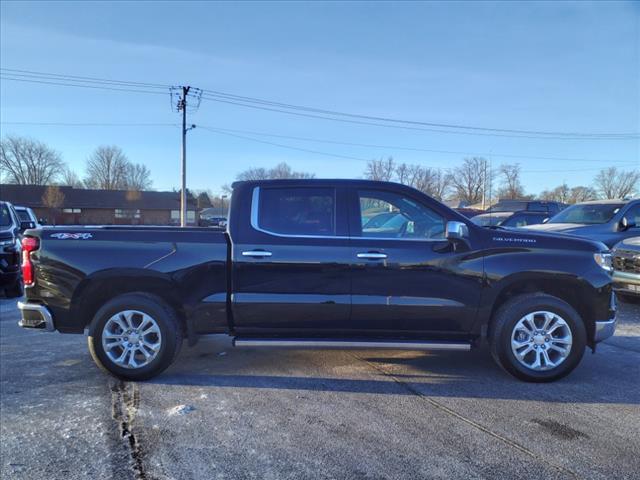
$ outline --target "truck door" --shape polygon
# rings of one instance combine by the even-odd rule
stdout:
[[[348,326],[350,311],[350,270],[351,254],[348,235],[348,217],[346,209],[346,188],[337,188],[329,183],[315,182],[311,185],[287,181],[266,186],[251,184],[239,188],[252,189],[238,196],[248,200],[245,205],[232,205],[231,220],[238,219],[232,232],[232,307],[235,330],[239,333],[293,335],[325,330],[338,332]]]
[[[479,304],[482,282],[482,259],[474,257],[472,249],[456,252],[445,238],[446,210],[433,201],[408,189],[359,189],[354,187],[349,190],[350,206],[350,226],[354,267],[352,271],[352,308],[351,323],[353,328],[373,333],[397,336],[403,332],[448,333],[460,333],[471,330]]]

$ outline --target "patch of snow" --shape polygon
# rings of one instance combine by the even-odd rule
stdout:
[[[195,410],[195,407],[194,407],[190,405],[178,405],[168,410],[167,414],[171,416],[178,415],[185,415]]]

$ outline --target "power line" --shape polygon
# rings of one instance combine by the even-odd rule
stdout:
[[[121,84],[125,85],[167,89],[169,85],[141,82],[118,80],[95,77],[91,77],[72,75],[49,73],[26,70],[11,69],[0,67],[0,71],[4,71],[11,75],[25,77],[59,78],[60,79],[82,81],[86,81],[94,83],[102,83]]]
[[[62,82],[51,81],[9,77],[4,74],[0,74],[0,79],[12,81],[33,83],[54,85],[59,86],[74,87],[95,89],[115,91],[119,91],[136,93],[155,94],[166,95],[166,92],[155,91],[138,89],[110,87],[101,85],[96,85]]]
[[[205,100],[267,111],[276,112],[303,117],[334,121],[344,123],[364,125],[407,130],[418,131],[423,131],[447,134],[514,138],[525,139],[550,140],[637,140],[633,137],[571,137],[563,136],[559,137],[523,135],[458,131],[416,127],[405,125],[393,125],[360,120],[355,120],[331,117],[309,113],[290,111],[274,108],[213,98],[204,93],[202,97]]]
[[[299,151],[344,159],[363,161],[367,162],[371,160],[370,158],[365,158],[352,156],[333,153],[299,147],[262,140],[226,132],[209,127],[199,125],[198,128],[206,130],[215,133],[237,138],[274,146]]]
[[[490,156],[490,155],[507,158],[537,159],[542,160],[576,161],[587,162],[608,162],[611,160],[559,157],[537,156],[524,155],[469,152],[461,151],[441,150],[391,145],[370,144],[364,143],[348,142],[333,140],[285,135],[261,132],[216,127],[210,126],[209,128],[229,132],[271,137],[322,143],[350,146],[399,150],[434,153],[476,156]],[[622,163],[638,163],[634,161],[619,161]]]
[[[640,133],[589,133],[510,129],[432,122],[427,122],[338,111],[272,101],[254,97],[237,95],[216,90],[205,90],[202,98],[212,101],[305,117],[390,128],[400,128],[450,134],[485,135],[518,138],[578,140],[634,140],[640,137]],[[133,91],[137,93],[152,93],[142,88],[166,89],[170,86],[155,83],[127,81],[83,76],[42,72],[27,70],[0,68],[6,80],[41,83],[71,87],[98,88],[126,91]],[[109,88],[104,85],[112,85],[120,87],[135,87],[136,91],[123,88]],[[417,126],[438,128],[420,128]]]
[[[168,123],[101,123],[97,122],[93,123],[63,122],[17,122],[11,121],[9,122],[0,122],[3,125],[26,125],[41,126],[84,127],[137,127],[148,127],[167,126],[178,127],[178,124]]]
[[[295,110],[299,110],[321,114],[356,118],[368,120],[424,126],[433,127],[483,131],[487,132],[506,133],[529,135],[554,136],[587,137],[618,137],[639,136],[640,134],[634,133],[591,133],[523,130],[485,127],[418,121],[350,113],[289,104],[277,102],[251,97],[247,97],[210,90],[205,90],[205,92],[212,100],[217,97],[224,99],[250,103],[254,103]]]
[[[372,158],[363,158],[316,150],[307,149],[290,145],[267,141],[227,132],[210,127],[199,125],[198,128],[219,134],[259,143],[270,145],[293,150],[333,157],[359,161],[370,162]],[[595,171],[603,170],[601,166],[594,168],[587,168],[562,170],[522,170],[522,173],[559,173],[572,172]],[[628,164],[620,165],[616,163],[611,163],[608,165],[625,166]],[[431,167],[429,168],[440,168],[442,167]]]
[[[330,144],[371,148],[389,149],[422,152],[474,156],[494,156],[508,158],[515,158],[539,160],[588,162],[604,163],[612,161],[609,159],[595,159],[560,157],[538,156],[512,154],[488,153],[429,149],[394,145],[386,145],[350,142],[326,139],[285,135],[247,130],[231,129],[222,127],[197,125],[199,128],[211,131],[215,133],[244,134]],[[89,122],[0,122],[1,125],[23,125],[46,126],[81,127],[180,127],[177,123],[111,123]],[[314,153],[327,154],[316,150],[305,149],[298,147],[294,147],[272,142],[263,143]],[[360,157],[336,154],[330,154],[330,156],[338,156],[342,158],[360,160],[367,160]],[[623,165],[639,164],[637,161],[622,161],[616,161],[616,164]],[[258,141],[258,139],[236,135],[229,135],[253,141]],[[533,172],[541,172],[549,170],[539,170]],[[567,170],[571,171],[581,171],[579,170]]]

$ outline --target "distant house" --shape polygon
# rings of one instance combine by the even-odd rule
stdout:
[[[56,187],[60,193],[53,196],[59,200],[52,205],[51,201],[47,202],[47,195],[52,196],[48,186],[0,184],[0,200],[8,201],[14,204],[32,208],[38,217],[44,219],[49,224],[116,225],[120,224],[149,225],[180,225],[180,192],[105,190],[84,189],[65,186]],[[197,200],[190,196],[187,203],[187,220],[189,225],[196,225]]]

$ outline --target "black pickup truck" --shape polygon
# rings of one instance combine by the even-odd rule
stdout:
[[[511,229],[477,227],[467,218],[418,191],[399,184],[356,180],[277,180],[234,183],[228,229],[149,227],[64,227],[29,230],[23,242],[23,273],[27,298],[18,304],[22,312],[21,326],[70,333],[88,332],[89,349],[97,364],[119,377],[140,380],[159,374],[175,360],[184,338],[193,345],[200,334],[231,334],[235,347],[378,348],[422,350],[468,350],[486,340],[497,363],[520,379],[539,382],[557,379],[575,369],[585,350],[613,334],[615,327],[615,298],[612,291],[611,255],[603,244],[579,238]],[[369,222],[382,214],[391,214],[383,221]]]

